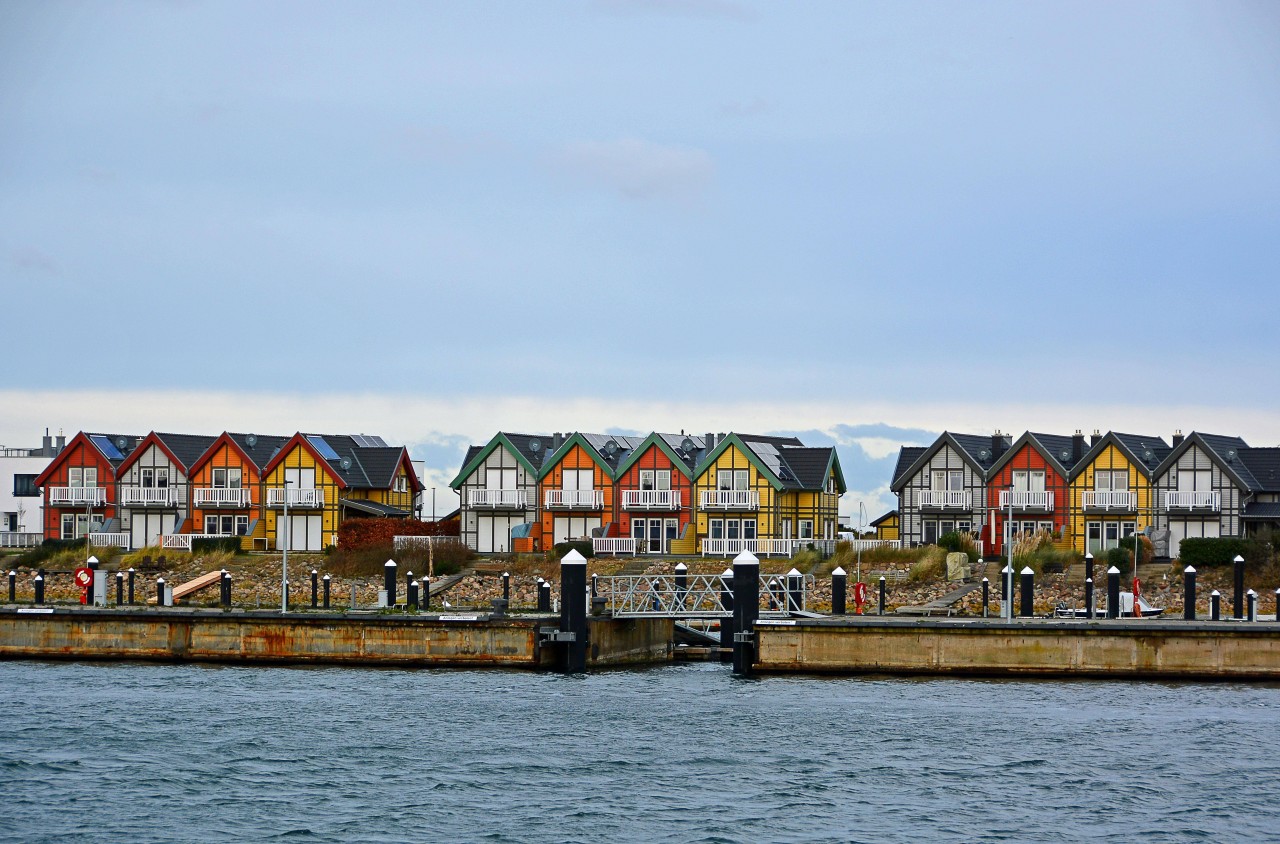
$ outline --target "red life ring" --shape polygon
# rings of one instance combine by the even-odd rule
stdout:
[[[856,610],[858,614],[862,614],[862,608],[866,601],[866,584],[858,580],[854,586],[854,598],[856,606]]]

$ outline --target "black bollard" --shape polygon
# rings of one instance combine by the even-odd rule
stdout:
[[[539,612],[551,612],[551,585],[549,581],[543,580],[539,585],[538,603],[537,608]]]
[[[982,614],[985,619],[989,616],[989,608],[990,586],[988,578],[984,577],[981,582],[982,586]]]
[[[1196,572],[1195,568],[1191,566],[1184,567],[1184,620],[1196,620]]]
[[[767,587],[767,591],[769,598],[769,607],[770,611],[778,611],[780,607],[778,596],[780,589],[779,582],[775,576],[769,580]]]
[[[561,586],[560,631],[572,634],[572,640],[565,643],[564,660],[564,672],[568,674],[580,674],[586,671],[588,625],[587,620],[587,561],[578,551],[572,550],[561,561]],[[549,582],[546,589],[550,592]]]
[[[752,672],[755,655],[753,636],[759,609],[759,559],[747,552],[742,552],[733,561],[733,600],[734,612],[733,673],[748,677]]]
[[[802,612],[804,608],[804,577],[797,569],[793,568],[786,574],[787,613],[792,614]]]
[[[128,571],[128,581],[127,585],[128,599],[128,604],[132,606],[135,602],[135,569],[131,567]]]
[[[396,582],[397,564],[392,560],[388,560],[384,565],[384,587],[386,594],[386,607],[394,607],[396,604]]]
[[[34,603],[38,605],[44,603],[44,578],[39,574],[37,574],[34,581],[34,588],[35,594],[34,599]]]
[[[684,598],[687,593],[688,584],[687,567],[684,563],[678,563],[674,570],[675,600],[678,607],[683,608],[684,604]]]
[[[1221,600],[1221,596],[1219,591],[1215,589],[1210,596],[1210,621],[1220,621]]]
[[[1234,559],[1233,617],[1238,620],[1244,618],[1244,566],[1245,562],[1243,556],[1237,555]]]
[[[1021,603],[1019,615],[1023,617],[1034,617],[1034,572],[1029,566],[1024,568],[1020,574]]]
[[[1247,621],[1252,622],[1257,622],[1257,609],[1258,595],[1254,590],[1250,589],[1247,593]]]
[[[408,581],[406,589],[406,599],[408,611],[415,612],[418,610],[418,595],[419,589],[417,581],[411,579]]]
[[[885,615],[886,609],[886,579],[882,574],[879,580],[878,607],[878,614],[881,616]]]
[[[733,583],[733,569],[726,569],[721,575],[721,584],[720,597],[722,609],[730,614],[720,618],[720,662],[732,662],[732,653],[734,648]]]
[[[10,570],[8,574],[8,602],[12,604],[16,603],[16,570]]]
[[[161,607],[165,606],[165,581],[163,577],[158,577],[156,586],[157,590],[157,598],[156,603],[157,607]]]
[[[425,576],[421,579],[420,586],[420,599],[422,611],[426,611],[430,609],[430,576]]]
[[[1010,575],[1011,569],[1007,564],[1001,571],[1001,599],[1002,609],[1008,607],[1008,602],[1010,599],[1011,579]],[[1002,617],[1005,612],[1002,611]]]
[[[412,570],[411,571],[406,572],[406,601],[408,604],[408,597],[409,587],[413,584],[416,588],[417,581],[414,577]],[[415,600],[414,607],[416,610],[417,603]]]
[[[502,583],[503,599],[507,601],[510,606],[510,572],[503,572],[502,577]]]
[[[1085,576],[1086,580],[1094,580],[1094,558],[1091,552],[1087,552],[1084,558],[1085,568]]]
[[[1118,618],[1120,614],[1120,573],[1118,567],[1112,566],[1107,570],[1107,618]]]
[[[311,605],[312,609],[318,608],[319,598],[319,582],[317,570],[313,569],[310,574],[311,578]]]
[[[1090,578],[1085,580],[1085,611],[1087,620],[1095,618],[1095,585],[1093,580]]]
[[[220,583],[221,591],[221,603],[223,607],[230,607],[232,603],[232,577],[229,571],[223,570]]]
[[[592,598],[598,597],[598,586],[599,574],[592,574],[591,577],[590,590],[590,594]]]
[[[326,574],[323,578],[323,609],[330,609],[331,585],[331,578],[329,574]]]
[[[1280,589],[1277,589],[1274,594],[1276,612],[1274,621],[1280,622]]]
[[[831,614],[836,615],[845,615],[847,611],[847,574],[842,567],[838,567],[831,573],[832,583],[832,605]]]
[[[120,607],[123,603],[124,595],[124,573],[117,571],[115,579],[116,581],[116,605]]]

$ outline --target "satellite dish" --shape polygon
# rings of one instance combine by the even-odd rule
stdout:
[[[1229,461],[1234,461],[1237,456],[1237,449],[1231,448],[1226,451],[1226,459]]]
[[[344,471],[351,469],[352,462],[350,457],[343,457],[340,462],[341,469]]]
[[[613,440],[609,440],[604,447],[606,454],[610,457],[615,456],[619,450],[618,444]]]
[[[1060,459],[1064,461],[1070,459],[1071,452],[1067,449],[1063,449],[1060,453]]]
[[[536,455],[541,450],[542,446],[540,439],[534,438],[529,441],[528,446],[529,450]]]
[[[1148,463],[1152,462],[1154,458],[1154,452],[1150,449],[1145,449],[1143,452],[1143,460]]]
[[[979,459],[984,461],[990,459],[991,455],[991,450],[984,448],[979,450]]]
[[[128,441],[127,437],[120,436],[115,439],[115,444],[118,449],[122,451],[126,448]]]
[[[258,439],[255,434],[250,434],[246,436],[245,441],[248,447],[252,448],[256,446]]]
[[[682,440],[681,447],[682,451],[689,453],[693,452],[695,448],[694,442],[689,438],[687,437]]]

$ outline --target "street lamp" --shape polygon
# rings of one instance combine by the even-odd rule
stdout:
[[[867,515],[864,503],[859,500],[859,528],[857,536],[857,562],[856,579],[855,583],[861,583],[861,576],[860,559],[862,547],[862,534],[867,525]]]
[[[287,558],[290,542],[289,520],[288,513],[289,489],[292,482],[286,479],[284,483],[284,503],[283,508],[284,530],[284,540],[282,560],[282,615],[287,613]]]
[[[1013,562],[1013,534],[1012,530],[1014,509],[1015,488],[1012,484],[1007,488],[1008,500],[1008,514],[1006,519],[1005,532],[1006,539],[1005,544],[1007,563],[1004,571],[1005,579],[1005,592],[1006,598],[1005,619],[1012,622],[1014,617],[1013,608],[1013,585],[1014,581]]]

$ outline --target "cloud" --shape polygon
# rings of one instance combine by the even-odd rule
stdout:
[[[742,4],[728,0],[596,0],[594,7],[611,14],[624,15],[659,15],[711,19],[730,20],[743,22],[756,20],[756,12]]]
[[[715,172],[714,161],[708,153],[700,149],[675,145],[663,145],[635,138],[626,138],[614,141],[588,141],[572,143],[563,147],[556,156],[557,168],[570,177],[585,184],[617,191],[628,198],[690,200],[702,195],[713,183]]]

